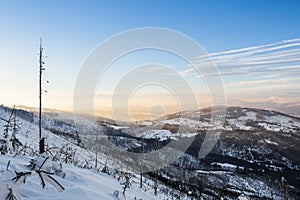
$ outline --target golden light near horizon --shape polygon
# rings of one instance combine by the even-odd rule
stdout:
[[[121,107],[115,108],[118,110],[119,116],[123,121],[132,121],[149,120],[153,120],[166,115],[180,111],[180,104],[175,97],[167,94],[162,94],[156,95],[154,94],[150,95],[137,94],[132,97],[128,103],[128,107]],[[108,96],[104,98],[99,98],[95,106],[96,114],[98,116],[107,117],[105,118],[115,119],[113,111],[112,106],[108,106],[110,105],[112,96]]]
[[[182,107],[179,100],[177,96],[170,91],[169,92],[166,88],[162,88],[158,86],[150,86],[146,87],[142,87],[132,95],[128,102],[128,110],[131,121],[148,120],[154,120],[172,113],[180,111]],[[151,92],[147,91],[150,87],[152,91],[157,91],[157,93]]]
[[[149,94],[145,94],[142,92],[138,92],[129,99],[127,108],[123,107],[117,107],[120,114],[124,121],[133,121],[150,120],[154,120],[165,116],[171,114],[182,111],[189,110],[189,105],[182,106],[178,100],[175,95],[166,92],[162,93],[154,94],[156,93]],[[103,117],[111,119],[115,119],[113,112],[112,105],[112,95],[104,95],[102,96],[97,96],[95,99],[95,114],[99,117]],[[200,93],[196,94],[199,109],[205,108],[211,106],[211,102],[209,94]],[[121,96],[118,98],[122,98]]]

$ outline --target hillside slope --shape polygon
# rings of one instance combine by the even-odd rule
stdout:
[[[116,171],[112,169],[110,175],[101,172],[106,158],[100,155],[98,161],[98,167],[94,168],[95,162],[95,153],[83,147],[76,144],[75,140],[70,140],[61,134],[56,134],[47,129],[42,130],[43,135],[46,139],[47,149],[53,149],[48,151],[42,157],[38,155],[38,127],[34,121],[27,117],[29,113],[25,111],[19,111],[16,121],[19,128],[15,137],[23,144],[14,151],[11,142],[9,142],[12,132],[12,125],[9,131],[8,140],[3,137],[6,121],[11,116],[11,109],[1,106],[0,109],[0,132],[1,148],[3,148],[3,141],[7,140],[7,148],[6,155],[0,155],[0,199],[6,199],[9,192],[9,188],[15,188],[16,193],[20,195],[20,199],[27,200],[34,200],[61,199],[66,200],[71,199],[75,200],[84,199],[95,200],[104,199],[160,199],[167,198],[165,194],[154,195],[147,187],[143,190],[139,188],[137,174],[131,174],[130,179],[131,185],[126,191],[125,196],[122,192],[123,190],[124,176],[121,172]],[[43,168],[49,170],[48,166],[56,165],[60,165],[65,176],[64,178],[54,175],[54,177],[65,189],[62,193],[50,184],[46,182],[46,187],[42,190],[41,181],[37,174],[27,177],[25,184],[19,184],[15,185],[12,179],[17,176],[15,172],[30,172],[27,166],[32,159],[38,160],[41,165],[46,156],[49,158]],[[57,130],[64,130],[70,125],[63,126],[63,121],[61,121],[62,127],[56,127]],[[46,123],[51,124],[50,120],[45,119]],[[119,194],[117,198],[115,193]],[[8,170],[6,169],[9,162]],[[71,154],[64,154],[67,152]]]
[[[81,118],[81,126],[75,126],[71,115],[54,113],[44,115],[43,132],[47,138],[48,147],[64,146],[76,151],[77,166],[86,167],[94,167],[95,159],[95,150],[99,149],[99,164],[97,168],[101,168],[111,161],[110,166],[118,167],[105,149],[105,144],[95,142],[95,134],[99,125],[104,134],[100,137],[106,137],[115,145],[128,151],[141,153],[142,147],[144,152],[151,152],[168,144],[173,141],[179,142],[193,137],[193,142],[180,158],[165,168],[158,171],[144,174],[143,189],[150,191],[150,197],[145,197],[152,199],[158,197],[165,199],[179,197],[183,199],[203,198],[210,199],[224,197],[228,199],[236,199],[242,196],[253,199],[284,199],[287,194],[290,199],[300,199],[300,162],[299,158],[300,150],[299,142],[300,138],[300,119],[279,112],[250,108],[228,107],[226,113],[224,124],[219,121],[210,122],[210,108],[196,111],[187,111],[180,113],[176,113],[154,121],[146,121],[135,124],[116,124],[112,121],[101,120],[96,124],[89,118]],[[18,132],[18,138],[25,143],[31,145],[33,149],[37,149],[37,142],[31,141],[38,141],[38,131],[35,117],[25,117],[31,114],[20,112],[18,116],[23,128]],[[207,130],[210,130],[218,136],[217,143],[205,158],[199,159],[198,154],[203,142]],[[153,195],[154,180],[158,180],[160,186],[158,196]],[[135,185],[139,185],[139,175],[135,171],[132,181]],[[131,158],[120,156],[116,159],[125,160],[131,162]],[[9,112],[5,113],[2,106],[1,116],[8,117]],[[1,132],[5,123],[1,122]],[[171,151],[178,151],[175,146]],[[137,127],[140,131],[134,131]]]

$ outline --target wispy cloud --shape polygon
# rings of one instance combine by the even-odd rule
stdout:
[[[210,66],[213,61],[219,71],[206,74],[206,76],[217,76],[221,75],[223,78],[228,102],[233,104],[279,110],[294,115],[300,116],[300,66],[300,38],[287,40],[270,44],[255,46],[239,49],[213,53],[195,58],[193,64],[203,70]],[[194,76],[203,78],[192,68],[180,72],[180,74],[187,77]]]
[[[285,75],[290,74],[300,74],[300,37],[295,39],[270,44],[250,47],[234,50],[220,52],[208,54],[207,56],[200,56],[194,59],[194,65],[201,67],[208,64],[212,61],[216,65],[220,72],[220,74],[225,76],[229,75],[240,74],[244,74],[250,76],[254,73],[257,75],[264,75],[262,76],[274,75],[280,71],[284,71]],[[181,72],[182,75],[189,75],[196,74],[195,69],[188,69]],[[211,74],[211,76],[220,75],[216,73],[217,74]]]
[[[258,97],[239,99],[231,99],[230,98],[229,103],[235,105],[240,105],[249,107],[262,108],[273,110],[277,110],[288,114],[300,117],[300,97],[293,97],[273,96],[268,96],[266,97]]]
[[[213,53],[209,54],[210,57],[219,58],[217,59],[231,58],[235,58],[239,57],[252,55],[254,54],[267,52],[284,49],[286,48],[298,46],[300,45],[300,38],[296,38],[296,39],[289,40],[285,40],[283,41],[265,45],[255,46],[244,48],[233,50],[226,51]],[[198,56],[200,57],[196,57],[195,60],[206,58],[206,56]]]
[[[272,96],[268,96],[267,98],[263,98],[259,97],[255,98],[249,98],[243,99],[246,101],[256,103],[258,102],[263,103],[271,103],[269,102],[280,104],[285,104],[289,103],[290,104],[294,104],[300,102],[300,97],[292,97],[286,98],[288,97]]]
[[[258,86],[267,85],[281,84],[284,83],[299,82],[300,80],[300,78],[283,78],[281,79],[268,79],[256,80],[246,81],[234,82],[227,85],[230,86],[238,86],[242,87],[247,86],[255,86],[260,85]]]

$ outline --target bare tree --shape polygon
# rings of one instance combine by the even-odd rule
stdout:
[[[143,178],[143,162],[144,148],[144,139],[142,136],[141,145],[141,152],[142,156],[140,162],[140,188],[144,187],[143,186],[143,182],[142,184]]]
[[[1,120],[6,122],[6,124],[4,126],[4,131],[3,136],[6,140],[8,137],[10,129],[11,131],[12,125],[11,127],[11,122],[15,108],[15,107],[14,105],[13,109],[12,109],[10,114],[8,120],[4,119],[5,118],[0,117]]]
[[[18,131],[20,130],[20,124],[19,126],[16,114],[17,110],[15,109],[14,108],[13,123],[13,130],[12,135],[10,140],[12,144],[12,147],[14,152],[18,150],[19,146],[22,146],[22,143],[18,140],[16,136]]]

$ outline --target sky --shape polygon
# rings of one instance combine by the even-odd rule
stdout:
[[[70,111],[73,107],[73,92],[77,77],[85,60],[96,47],[106,39],[121,32],[136,28],[151,27],[158,27],[170,29],[180,32],[192,38],[204,48],[220,72],[224,86],[227,104],[272,109],[278,110],[290,114],[300,116],[300,40],[300,28],[299,24],[300,16],[300,1],[247,0],[241,1],[236,0],[220,1],[211,0],[207,1],[149,0],[138,1],[134,0],[118,1],[113,0],[89,1],[70,0],[58,1],[15,1],[0,1],[0,104],[11,106],[15,104],[33,107],[38,107],[38,58],[39,38],[43,37],[43,44],[45,57],[44,89],[48,91],[43,94],[43,107]],[[108,116],[111,109],[111,97],[114,87],[122,77],[137,65],[145,63],[161,63],[171,66],[190,83],[201,103],[201,107],[209,106],[211,101],[205,82],[193,71],[189,65],[176,57],[162,52],[152,51],[137,52],[120,59],[113,64],[105,77],[99,81],[95,95],[95,104],[104,116]],[[130,101],[135,110],[146,112],[153,107],[163,112],[168,113],[176,110],[172,104],[176,95],[155,87],[145,87],[137,92],[145,95],[135,95]],[[205,62],[205,59],[195,57],[195,62]],[[45,80],[50,80],[47,85]],[[151,93],[160,93],[155,95]]]

